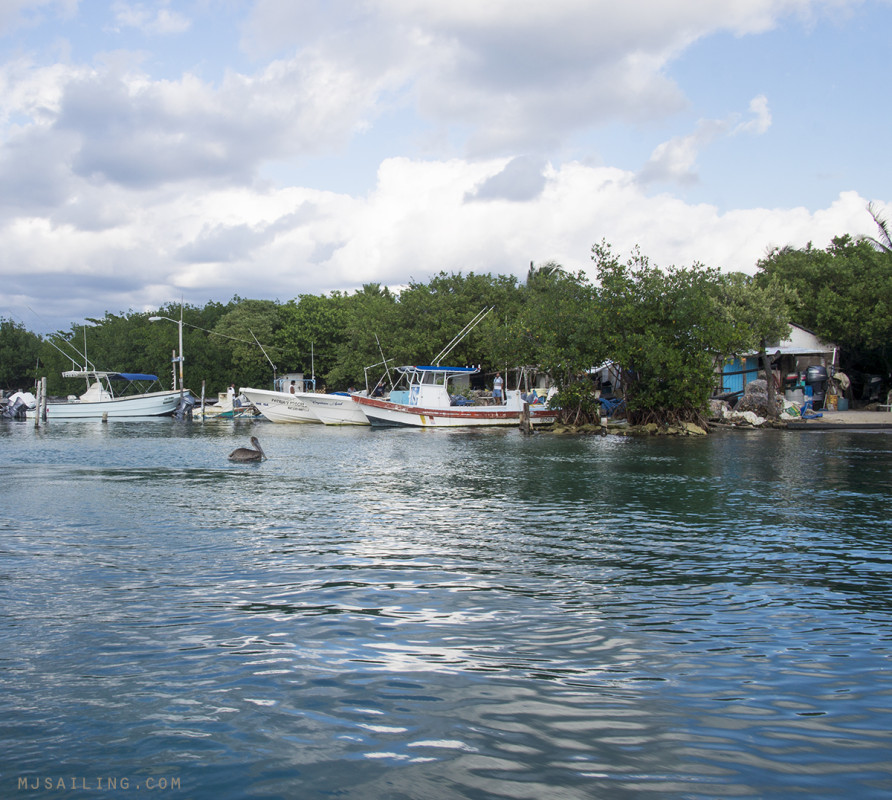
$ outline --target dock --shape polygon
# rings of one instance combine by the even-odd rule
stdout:
[[[838,411],[822,410],[817,413],[823,415],[817,418],[788,421],[786,424],[788,428],[802,430],[837,430],[841,429],[892,430],[892,411],[886,410],[877,411],[871,410],[854,410]],[[888,410],[888,405],[883,408]]]

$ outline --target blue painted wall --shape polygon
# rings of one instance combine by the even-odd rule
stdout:
[[[742,392],[748,382],[757,378],[758,374],[758,357],[753,356],[742,359],[736,359],[723,367],[723,392]],[[726,373],[740,372],[742,370],[746,370],[746,374],[738,374],[734,375]]]

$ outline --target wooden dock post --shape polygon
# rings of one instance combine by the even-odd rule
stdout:
[[[529,403],[524,400],[520,423],[521,432],[526,435],[529,435],[533,433],[533,427],[531,419]]]
[[[40,428],[40,421],[42,405],[42,399],[43,379],[39,379],[36,386],[37,392],[37,398],[35,410],[35,417],[34,428]]]

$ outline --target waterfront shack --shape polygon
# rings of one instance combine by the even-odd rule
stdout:
[[[798,325],[791,324],[791,332],[789,337],[783,341],[771,344],[766,347],[771,365],[777,391],[783,391],[792,380],[792,375],[803,376],[807,374],[809,367],[823,367],[830,376],[838,369],[839,348],[835,344],[823,341],[814,333]],[[737,357],[723,365],[720,376],[722,396],[731,396],[742,394],[747,384],[751,381],[757,379],[761,366],[758,353],[749,353]]]

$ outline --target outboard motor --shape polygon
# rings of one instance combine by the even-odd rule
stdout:
[[[196,404],[195,398],[190,394],[184,394],[180,400],[174,413],[175,419],[191,421],[193,414],[193,409]]]
[[[0,411],[0,418],[20,420],[25,420],[28,409],[36,408],[36,399],[33,394],[24,392],[17,392],[9,397],[6,403]]]
[[[828,374],[827,369],[823,366],[815,365],[817,366],[809,366],[805,374],[805,385],[812,387],[813,403],[814,410],[822,409],[824,403],[828,378]]]
[[[13,419],[22,420],[26,419],[26,413],[31,406],[21,397],[17,397],[11,407],[11,414]]]

